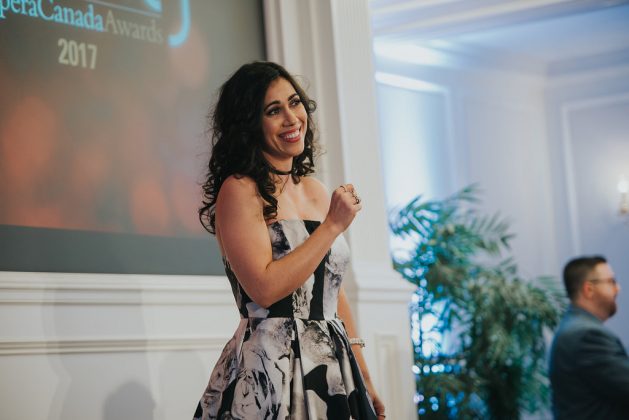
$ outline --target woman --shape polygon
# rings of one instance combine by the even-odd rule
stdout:
[[[362,206],[351,183],[337,188],[329,198],[324,186],[309,174],[314,172],[313,158],[315,151],[312,115],[316,105],[283,67],[271,62],[256,62],[242,66],[223,86],[211,120],[213,144],[200,218],[207,230],[216,235],[228,277],[242,318],[235,334],[222,352],[195,414],[194,419],[384,419],[384,407],[375,392],[359,347],[356,331],[341,281],[348,263],[349,251],[341,233],[346,230]]]

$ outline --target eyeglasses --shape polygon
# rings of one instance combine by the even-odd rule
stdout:
[[[619,285],[618,284],[616,279],[614,278],[610,278],[606,279],[595,279],[587,280],[593,283],[610,283],[615,286]]]

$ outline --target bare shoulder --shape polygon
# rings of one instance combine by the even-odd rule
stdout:
[[[303,183],[306,193],[311,197],[316,199],[327,200],[329,196],[329,193],[327,188],[321,181],[314,177],[310,176],[307,176],[302,178],[301,182]]]
[[[217,199],[217,205],[221,205],[221,202],[236,200],[237,201],[250,199],[254,199],[258,196],[256,183],[252,178],[245,176],[230,175],[222,184]]]
[[[258,193],[257,186],[254,180],[251,177],[230,175],[222,184],[217,198],[216,207],[217,218],[222,218],[231,214],[237,214],[241,216],[246,212],[254,216],[261,214],[262,208],[261,198]]]

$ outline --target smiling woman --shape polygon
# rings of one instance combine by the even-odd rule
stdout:
[[[374,390],[360,348],[351,346],[360,343],[341,281],[349,262],[349,249],[342,235],[362,207],[352,184],[337,187],[330,198],[321,183],[313,178],[315,144],[311,117],[316,105],[283,67],[271,62],[256,62],[242,66],[222,87],[217,104],[211,117],[213,144],[200,218],[207,230],[216,235],[225,268],[242,319],[233,337],[224,348],[194,415],[195,420],[238,418],[347,419],[384,419],[384,407]]]
[[[275,160],[270,161],[266,159],[275,153],[271,151],[270,142],[281,140],[267,138],[267,134],[276,125],[290,124],[279,119],[298,106],[305,110],[305,119],[302,123],[302,148],[288,163],[288,170],[294,183],[298,184],[301,178],[314,173],[314,157],[316,150],[314,135],[314,124],[311,116],[316,108],[316,103],[310,99],[289,73],[279,65],[272,63],[252,63],[242,67],[221,87],[219,99],[211,119],[212,142],[212,153],[208,169],[208,178],[203,187],[205,199],[199,213],[202,223],[210,233],[215,233],[215,208],[219,191],[224,181],[231,175],[246,176],[255,182],[258,192],[264,201],[263,212],[265,218],[277,215],[277,198],[272,195],[276,185],[280,180],[271,177],[271,171],[279,169],[273,165],[279,163]],[[293,126],[286,125],[285,131]]]
[[[264,141],[263,156],[275,169],[279,169],[281,165],[286,166],[280,169],[288,175],[292,168],[292,159],[286,159],[301,155],[304,149],[304,134],[308,127],[308,115],[299,95],[295,90],[292,84],[283,78],[277,78],[269,87],[265,96],[264,116],[262,123]]]

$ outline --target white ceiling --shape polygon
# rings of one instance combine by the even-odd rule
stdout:
[[[463,47],[530,56],[545,62],[559,61],[597,55],[615,53],[627,50],[629,53],[629,5],[620,6],[565,16],[539,20],[449,37],[441,40]]]
[[[622,0],[395,0],[371,0],[372,25],[375,40],[379,41],[421,45],[449,51],[464,51],[468,54],[495,55],[529,57],[533,60],[546,64],[589,57],[619,54],[629,60],[629,2]]]

